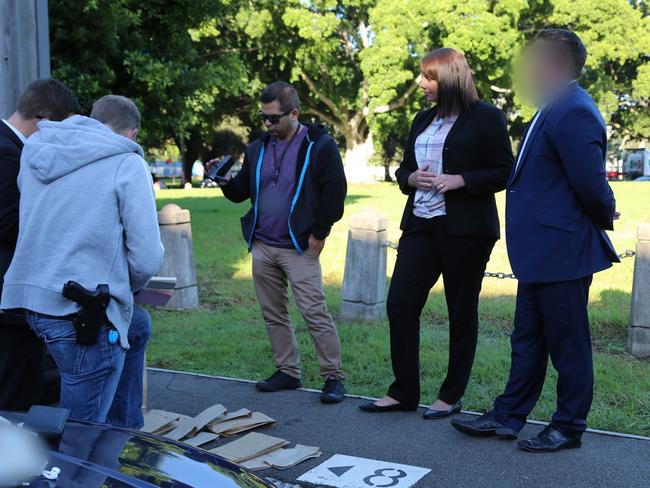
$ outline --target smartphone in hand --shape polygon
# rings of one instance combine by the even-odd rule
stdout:
[[[226,176],[234,164],[235,160],[232,156],[228,155],[223,158],[222,160],[216,161],[212,167],[208,170],[207,175],[209,179],[218,183],[227,181]]]

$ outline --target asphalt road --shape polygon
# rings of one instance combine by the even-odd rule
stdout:
[[[582,448],[553,454],[529,454],[517,450],[514,442],[469,438],[455,431],[446,420],[424,421],[419,413],[366,414],[357,409],[365,400],[350,398],[338,405],[320,405],[318,394],[307,391],[257,393],[251,383],[180,373],[149,370],[149,408],[158,408],[194,416],[211,404],[220,403],[232,410],[244,407],[262,412],[277,420],[277,426],[258,431],[286,439],[293,443],[319,446],[324,454],[319,459],[309,460],[287,471],[269,470],[258,473],[287,483],[294,482],[304,473],[336,454],[341,454],[428,468],[432,471],[414,486],[419,488],[474,487],[486,488],[531,487],[557,488],[568,487],[601,487],[650,488],[650,441],[592,433],[585,433]],[[522,437],[532,436],[541,426],[528,424],[522,433]],[[211,448],[233,439],[225,439],[205,447]]]

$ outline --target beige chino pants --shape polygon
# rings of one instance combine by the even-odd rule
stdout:
[[[301,378],[300,361],[300,354],[288,308],[288,283],[290,285],[298,307],[307,325],[316,349],[321,375],[325,378],[344,378],[341,363],[341,347],[335,324],[327,309],[322,284],[322,273],[319,258],[309,251],[300,255],[293,249],[275,248],[255,240],[252,252],[254,286],[266,325],[277,369],[296,378]]]

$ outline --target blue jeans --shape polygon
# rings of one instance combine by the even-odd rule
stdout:
[[[128,333],[128,337],[131,347],[127,352],[118,343],[112,344],[108,342],[108,330],[102,330],[97,343],[93,345],[80,345],[76,343],[73,321],[62,319],[46,318],[30,312],[26,313],[25,318],[29,325],[45,343],[61,373],[61,390],[60,407],[71,409],[70,418],[111,424],[123,427],[140,428],[143,424],[142,407],[144,356],[150,332],[150,319],[147,311],[135,306],[132,322]]]
[[[130,347],[126,354],[123,368],[115,396],[107,417],[107,422],[115,426],[139,429],[145,424],[142,411],[144,366],[146,349],[151,329],[151,320],[147,311],[134,305],[132,320],[128,332],[128,340]]]
[[[75,329],[72,321],[61,318],[47,318],[27,311],[25,318],[28,324],[45,343],[61,373],[61,385],[60,406],[69,409],[71,418],[104,423],[114,398],[127,352],[117,343],[112,345],[108,340],[108,330],[103,326],[96,344],[90,345],[77,345]]]

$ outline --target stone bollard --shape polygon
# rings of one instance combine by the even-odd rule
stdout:
[[[175,310],[180,310],[198,306],[198,292],[192,242],[192,236],[189,210],[183,209],[175,204],[166,204],[158,213],[158,218],[162,242],[165,249],[164,263],[157,275],[162,276],[176,277],[177,281],[173,296],[163,308]]]
[[[638,242],[636,247],[631,308],[631,321],[629,335],[629,343],[628,347],[631,354],[640,358],[650,357],[650,221],[646,221],[638,226]]]
[[[386,293],[387,219],[382,214],[369,210],[351,216],[347,247],[341,307],[339,320],[343,322],[361,321],[366,322],[374,322],[382,320],[385,315]]]

